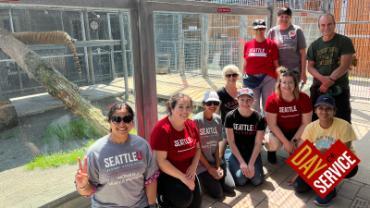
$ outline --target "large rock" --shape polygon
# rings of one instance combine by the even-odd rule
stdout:
[[[0,131],[16,126],[18,123],[17,115],[16,111],[14,107],[11,103],[10,100],[0,95]]]

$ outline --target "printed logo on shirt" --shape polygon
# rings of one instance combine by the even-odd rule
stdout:
[[[208,141],[206,143],[202,143],[201,145],[202,149],[212,149],[212,148],[217,146],[218,142],[219,141],[215,141],[212,140]]]
[[[234,123],[233,126],[233,130],[237,132],[238,134],[247,135],[251,135],[255,134],[256,130],[256,125],[252,124],[238,124]]]
[[[293,113],[298,111],[296,105],[292,106],[282,107],[279,107],[279,113]]]
[[[109,185],[115,185],[120,184],[143,177],[142,173],[144,169],[145,164],[143,162],[143,154],[139,151],[134,151],[136,152],[131,152],[107,157],[103,158],[104,166],[104,170],[102,173],[101,179]]]
[[[326,66],[334,64],[335,60],[333,60],[333,57],[337,57],[335,55],[339,53],[338,50],[338,48],[334,47],[328,47],[326,48],[325,48],[318,50],[316,54],[317,56],[317,58],[315,59],[319,60],[319,63],[316,63],[323,66]]]
[[[248,56],[251,57],[267,57],[267,52],[266,54],[265,48],[250,48],[249,51]]]
[[[137,152],[125,153],[117,155],[104,158],[104,162],[105,168],[109,169],[113,169],[118,166],[121,167],[126,166],[130,166],[134,163],[138,162],[138,161],[142,160],[142,153],[138,151]]]
[[[174,141],[174,146],[176,147],[180,147],[186,145],[191,144],[193,140],[192,139],[191,137],[186,137],[188,138],[183,138],[175,140]]]
[[[296,31],[294,30],[292,30],[288,32],[288,34],[290,39],[295,39],[296,35]]]
[[[200,128],[199,131],[200,136],[207,136],[218,135],[218,132],[216,127],[202,127],[204,128]]]

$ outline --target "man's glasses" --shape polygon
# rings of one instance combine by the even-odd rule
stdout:
[[[127,115],[122,117],[118,116],[112,116],[111,121],[118,124],[122,122],[123,121],[125,123],[129,123],[133,121],[133,116],[131,115]]]
[[[214,101],[211,101],[204,103],[208,106],[215,105],[213,106],[217,106],[221,103],[220,102]]]
[[[232,73],[234,74],[227,74],[224,76],[229,78],[232,77],[237,77],[240,75],[236,73]]]

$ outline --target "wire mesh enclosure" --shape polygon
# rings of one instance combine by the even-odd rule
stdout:
[[[245,41],[253,38],[253,32],[250,28],[254,19],[263,19],[267,20],[267,16],[251,15],[244,15],[204,14],[183,13],[179,14],[172,13],[156,12],[154,16],[155,45],[156,67],[157,73],[181,73],[214,74],[220,74],[223,67],[228,64],[234,64],[241,67],[242,61],[243,46]]]
[[[0,7],[0,26],[6,29],[10,32],[46,32],[50,33],[43,39],[38,39],[36,44],[29,45],[30,48],[51,64],[69,80],[79,85],[102,83],[110,81],[114,78],[123,76],[126,69],[130,75],[133,69],[130,30],[130,26],[128,12],[123,11],[95,10],[70,9],[62,8],[58,9],[45,7],[44,9],[32,7],[23,6],[14,8]],[[2,52],[0,52],[0,86],[2,93],[11,97],[45,91],[39,84],[28,77],[14,62]],[[53,31],[63,31],[72,38],[77,49],[76,53],[81,66],[81,73],[75,66],[72,52],[63,44],[56,44],[50,41],[53,36]],[[37,39],[35,36],[30,39]]]

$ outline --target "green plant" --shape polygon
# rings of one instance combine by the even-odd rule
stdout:
[[[100,136],[97,131],[90,126],[85,120],[81,118],[76,118],[78,119],[74,119],[67,123],[61,124],[52,124],[48,126],[45,133],[43,137],[43,140],[47,143],[49,143],[49,139],[55,137],[60,141],[63,142],[79,139],[88,138],[96,138],[100,137]]]
[[[87,149],[94,141],[95,140],[89,140],[86,145],[80,148],[71,151],[65,152],[61,152],[45,155],[39,155],[35,157],[32,161],[27,164],[26,165],[26,169],[29,170],[33,170],[36,168],[45,169],[54,167],[58,167],[62,165],[69,164],[76,164],[77,162],[77,158],[83,158],[85,154]]]

